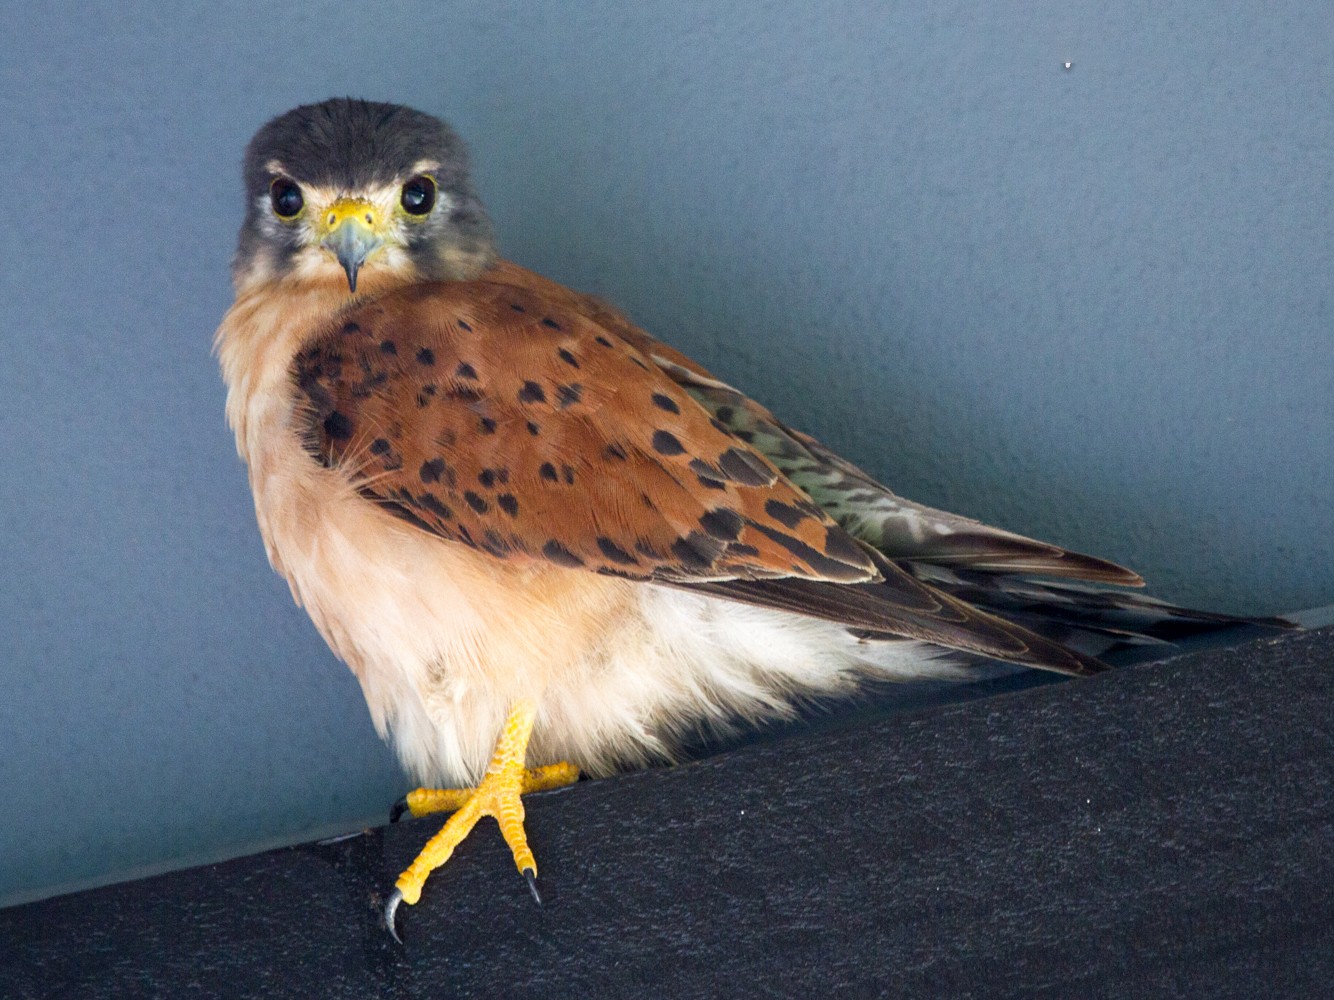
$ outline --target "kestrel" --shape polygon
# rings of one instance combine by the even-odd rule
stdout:
[[[405,801],[413,814],[458,810],[398,881],[385,912],[390,930],[398,903],[416,903],[428,873],[443,863],[481,815],[494,815],[535,895],[536,864],[524,838],[522,793],[670,755],[679,737],[704,727],[785,714],[797,697],[847,690],[863,677],[962,676],[989,659],[1081,676],[1101,671],[1100,652],[1179,622],[1225,620],[1090,585],[1142,583],[1129,569],[907,501],[602,303],[501,259],[460,140],[442,121],[402,106],[341,99],[295,109],[266,124],[248,145],[243,166],[247,209],[233,266],[236,300],[216,333],[230,422],[248,471],[267,555],[328,643],[359,679],[375,725],[419,783],[462,790],[417,789]]]

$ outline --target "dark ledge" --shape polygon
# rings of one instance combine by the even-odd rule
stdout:
[[[426,819],[324,845],[306,845],[0,911],[0,997],[31,997],[804,996],[938,995],[1285,996],[1320,994],[1334,974],[1334,628],[1122,670],[1093,679],[912,712],[838,731],[776,740],[683,766],[634,774],[529,799],[529,832],[542,867],[545,908],[535,906],[491,824],[482,827],[400,918],[406,949],[393,944],[377,921],[383,893],[437,823]]]

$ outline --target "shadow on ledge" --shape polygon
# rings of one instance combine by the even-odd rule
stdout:
[[[1324,628],[960,704],[929,707],[815,734],[775,739],[679,767],[630,774],[528,799],[528,831],[542,868],[543,908],[534,905],[492,824],[484,824],[428,883],[421,904],[399,911],[406,947],[394,945],[378,920],[384,892],[439,823],[430,819],[0,910],[0,995],[11,1000],[52,997],[849,996],[1146,995],[1317,995],[1334,979],[1334,630]]]

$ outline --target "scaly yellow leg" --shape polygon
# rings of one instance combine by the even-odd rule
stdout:
[[[427,843],[412,864],[400,875],[385,910],[387,927],[397,940],[393,916],[400,902],[415,904],[430,873],[444,864],[482,816],[495,816],[519,871],[524,875],[535,898],[540,902],[535,883],[537,868],[523,828],[524,812],[521,794],[560,787],[578,780],[578,769],[566,762],[535,769],[525,769],[526,751],[537,710],[534,702],[524,701],[515,706],[505,724],[487,772],[476,789],[416,789],[395,810],[395,818],[404,807],[415,816],[456,809],[439,833]]]

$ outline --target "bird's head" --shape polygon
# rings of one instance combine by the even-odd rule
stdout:
[[[256,282],[342,274],[353,292],[360,278],[389,274],[404,281],[464,279],[476,276],[495,259],[493,228],[470,181],[466,148],[449,126],[429,115],[402,106],[351,99],[335,99],[291,110],[264,125],[249,143],[244,160],[247,211],[233,265],[233,277],[238,289]]]

